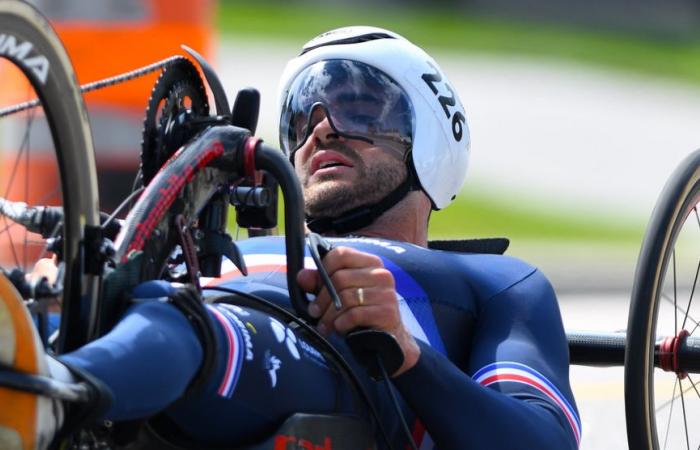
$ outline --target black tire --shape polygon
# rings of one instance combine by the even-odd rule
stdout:
[[[658,318],[664,284],[669,267],[675,276],[675,251],[678,235],[700,199],[700,150],[696,150],[684,160],[668,180],[652,214],[643,242],[635,273],[628,323],[625,357],[625,406],[629,449],[656,449],[660,448],[655,403],[655,345],[657,341]],[[688,427],[686,422],[686,436],[682,438],[684,449],[687,438]],[[685,414],[685,400],[682,407]],[[675,289],[675,277],[672,280]],[[669,423],[672,416],[669,411]]]
[[[87,312],[91,303],[97,300],[99,281],[98,276],[86,274],[83,266],[82,241],[85,226],[99,226],[97,184],[92,140],[86,111],[71,63],[60,41],[48,22],[34,7],[18,0],[0,0],[0,34],[3,38],[4,45],[0,47],[0,55],[18,67],[32,85],[43,106],[53,141],[59,170],[65,216],[63,228],[63,257],[65,264],[62,299],[63,310],[58,347],[59,351],[69,351],[84,342],[89,331],[79,332],[80,310]],[[27,53],[18,50],[19,46],[24,50],[31,46]]]

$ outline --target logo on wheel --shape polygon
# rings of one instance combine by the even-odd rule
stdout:
[[[31,71],[42,84],[45,84],[47,78],[50,65],[46,57],[34,51],[32,55],[33,45],[30,41],[26,41],[19,44],[14,35],[0,34],[0,54],[12,59],[18,62],[27,69]]]

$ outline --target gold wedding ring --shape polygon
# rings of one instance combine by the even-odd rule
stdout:
[[[363,288],[358,288],[357,292],[358,298],[358,305],[361,306],[364,304],[364,293]]]

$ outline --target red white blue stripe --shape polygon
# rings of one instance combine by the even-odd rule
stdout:
[[[496,383],[509,382],[524,384],[532,387],[541,392],[561,409],[570,425],[577,442],[580,445],[581,433],[581,423],[576,411],[559,389],[540,373],[530,367],[520,363],[514,362],[497,362],[488,365],[480,369],[473,375],[473,379],[480,384],[484,386],[489,386]]]
[[[245,351],[243,337],[240,331],[234,323],[224,314],[211,305],[208,305],[209,309],[217,320],[221,325],[225,335],[228,351],[226,362],[226,366],[223,378],[217,390],[218,395],[228,398],[231,398],[239,378],[243,363],[244,353]]]

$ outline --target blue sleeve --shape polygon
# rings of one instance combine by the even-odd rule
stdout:
[[[442,450],[462,448],[555,449],[576,449],[580,438],[580,424],[568,381],[568,349],[555,296],[548,282],[540,272],[534,271],[529,276],[492,297],[482,304],[474,337],[470,344],[469,374],[463,372],[446,358],[421,342],[421,356],[417,365],[393,380],[404,398],[425,426],[436,446]]]

